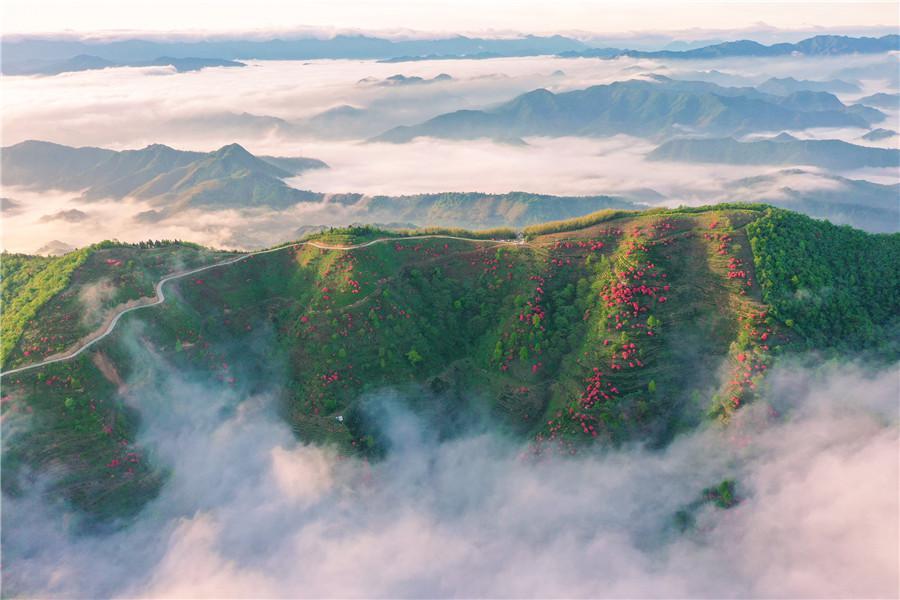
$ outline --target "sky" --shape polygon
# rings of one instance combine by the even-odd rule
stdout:
[[[898,4],[892,0],[861,2],[790,1],[746,2],[730,0],[683,2],[675,0],[547,0],[409,0],[256,0],[252,3],[231,0],[113,0],[5,0],[0,11],[0,29],[3,33],[88,32],[115,30],[185,32],[211,32],[288,29],[298,27],[327,27],[370,30],[409,30],[439,32],[499,32],[524,31],[537,33],[575,31],[602,33],[620,33],[624,31],[749,28],[761,24],[787,29],[875,26],[897,26],[900,21]]]

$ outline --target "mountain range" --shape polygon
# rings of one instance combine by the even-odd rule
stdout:
[[[261,206],[284,208],[302,201],[318,199],[317,195],[290,187],[282,180],[312,169],[328,167],[322,161],[307,158],[255,157],[238,144],[231,144],[209,153],[177,150],[164,145],[155,144],[139,150],[116,151],[90,147],[76,148],[40,141],[27,141],[1,149],[3,185],[19,185],[41,189],[79,190],[84,200],[132,197],[147,200],[158,206],[169,208],[203,206],[213,208]]]
[[[236,61],[213,58],[201,58],[189,57],[179,58],[164,56],[148,60],[141,60],[125,62],[109,60],[98,56],[83,54],[65,59],[35,60],[24,60],[8,64],[4,63],[3,75],[55,75],[67,72],[75,72],[116,67],[134,67],[167,66],[173,67],[179,73],[199,70],[210,67],[245,67],[244,63]]]
[[[743,40],[724,42],[698,48],[683,50],[670,50],[646,51],[611,48],[595,48],[584,50],[569,50],[558,54],[568,58],[577,57],[610,58],[625,56],[637,58],[676,59],[717,59],[733,57],[774,57],[795,55],[814,56],[824,56],[885,53],[900,50],[900,35],[890,34],[878,38],[868,37],[853,37],[837,35],[820,35],[805,39],[795,43],[778,43],[770,45],[764,45],[751,40]]]
[[[396,127],[376,137],[374,141],[401,143],[423,136],[456,139],[538,136],[601,136],[623,134],[652,138],[681,133],[701,133],[709,135],[738,135],[752,132],[819,127],[855,127],[868,129],[871,123],[886,118],[880,111],[866,107],[847,107],[831,93],[804,90],[793,92],[785,96],[765,93],[750,87],[725,87],[706,82],[677,80],[654,74],[649,78],[624,81],[556,94],[545,89],[534,90],[489,110],[462,110],[444,114],[417,125]]]
[[[422,226],[473,227],[526,226],[545,221],[572,218],[603,209],[636,209],[646,206],[623,198],[602,195],[588,196],[556,196],[514,192],[502,194],[468,193],[423,194],[402,196],[369,196],[362,194],[326,194],[295,189],[282,181],[311,169],[328,168],[324,163],[315,159],[265,156],[256,157],[237,144],[231,144],[210,153],[184,151],[157,144],[138,150],[115,151],[101,148],[76,148],[45,142],[27,141],[3,149],[1,154],[3,184],[35,188],[79,191],[83,202],[131,197],[149,201],[155,208],[136,216],[141,222],[154,223],[177,214],[180,208],[202,208],[206,210],[263,207],[282,210],[299,202],[329,202],[352,210],[353,218],[370,222],[407,222]],[[45,215],[46,220],[72,220],[63,214]],[[11,210],[15,203],[7,198]]]
[[[119,64],[151,61],[160,56],[237,60],[244,59],[271,60],[350,59],[381,59],[408,55],[415,56],[430,54],[465,55],[488,52],[503,56],[521,56],[548,55],[569,50],[579,50],[587,48],[582,42],[562,36],[525,36],[514,38],[480,38],[457,36],[438,39],[393,40],[363,35],[339,35],[329,38],[295,38],[262,40],[244,39],[169,40],[147,39],[102,40],[77,40],[61,38],[34,36],[5,37],[0,44],[0,58],[4,75],[26,72],[29,64],[61,62],[80,55],[86,55]]]
[[[900,94],[896,93],[889,93],[879,92],[859,99],[858,103],[865,105],[876,107],[896,110],[900,109]]]
[[[73,148],[50,143],[29,141],[2,149],[2,183],[40,189],[60,189],[80,192],[83,211],[76,208],[42,216],[42,222],[60,221],[79,222],[90,219],[89,203],[98,199],[134,197],[149,201],[154,208],[134,217],[142,222],[152,223],[178,217],[178,209],[195,207],[210,210],[263,207],[280,210],[301,202],[340,206],[340,219],[330,224],[365,223],[402,223],[406,225],[471,228],[498,227],[525,227],[542,222],[575,218],[603,209],[637,210],[665,202],[667,197],[652,191],[633,190],[622,195],[557,196],[516,191],[505,193],[454,192],[405,195],[374,195],[304,191],[288,186],[283,180],[326,165],[316,159],[254,156],[235,143],[210,153],[180,151],[157,143],[141,150],[115,151],[98,148]],[[894,232],[900,225],[897,203],[899,187],[798,169],[792,169],[729,182],[729,200],[764,202],[874,232]],[[675,139],[660,146],[647,157],[653,160],[769,165],[802,164],[839,169],[896,164],[898,151],[832,141],[800,140],[786,134],[767,140],[740,142],[733,139]],[[22,207],[12,198],[3,198],[3,210],[7,217],[22,213]],[[668,202],[678,201],[677,193]]]
[[[358,84],[372,84],[384,87],[394,87],[401,86],[418,85],[450,81],[453,79],[449,74],[441,73],[430,79],[417,76],[408,76],[401,74],[392,75],[381,80],[371,77],[360,80]]]
[[[880,141],[891,138],[898,135],[896,131],[883,128],[876,128],[864,134],[861,138],[867,141],[874,142]]]
[[[861,146],[838,140],[800,140],[788,134],[783,134],[770,139],[743,142],[732,138],[680,138],[665,142],[648,155],[648,160],[663,160],[685,162],[751,165],[809,165],[828,169],[845,170],[867,167],[900,167],[900,150]]]
[[[874,233],[895,233],[900,231],[900,184],[887,185],[802,169],[795,168],[740,179],[730,182],[726,186],[728,201],[745,202],[760,202],[799,212],[820,219],[826,219],[835,224],[845,224]]]
[[[654,51],[591,47],[587,43],[565,36],[525,36],[510,38],[481,38],[458,36],[436,39],[394,40],[364,35],[339,35],[329,38],[295,38],[261,40],[243,39],[163,40],[153,39],[80,40],[43,36],[7,36],[0,44],[0,64],[3,74],[23,74],[85,69],[124,64],[146,64],[162,56],[175,57],[179,60],[209,59],[231,61],[243,59],[274,60],[348,59],[378,59],[384,62],[395,62],[448,59],[479,59],[544,55],[567,57],[615,58],[622,56],[671,59],[701,59],[739,57],[771,57],[792,55],[819,56],[883,53],[900,50],[900,35],[887,35],[880,38],[819,35],[798,42],[765,45],[749,40],[730,41],[684,50],[664,50]]]
[[[860,92],[860,87],[856,84],[837,79],[823,81],[799,80],[792,77],[778,78],[773,77],[756,86],[756,90],[771,94],[785,96],[801,91],[828,92],[834,94],[850,94]],[[859,99],[860,103],[866,104],[865,99]]]

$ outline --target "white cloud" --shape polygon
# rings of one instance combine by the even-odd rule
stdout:
[[[623,136],[601,139],[529,139],[527,148],[484,141],[462,142],[422,139],[406,145],[362,144],[359,139],[323,140],[243,114],[282,119],[294,123],[328,108],[347,104],[370,111],[355,135],[366,137],[398,124],[411,124],[454,109],[490,106],[537,87],[563,91],[660,72],[671,75],[715,69],[758,82],[769,76],[792,76],[805,79],[829,79],[844,70],[885,64],[882,55],[816,59],[742,59],[723,61],[674,61],[566,59],[543,57],[461,61],[428,61],[393,64],[347,60],[251,62],[247,69],[206,69],[199,72],[175,74],[165,68],[120,68],[43,77],[5,77],[2,123],[4,145],[28,139],[43,139],[76,146],[93,145],[123,149],[161,142],[180,148],[208,151],[236,141],[257,154],[316,157],[328,162],[332,169],[310,171],[291,182],[298,187],[324,193],[405,194],[452,191],[527,192],[567,195],[617,194],[652,200],[654,196],[637,192],[652,189],[666,197],[666,204],[706,204],[732,196],[731,181],[778,170],[773,168],[645,162],[643,157],[654,145],[644,140]],[[32,252],[54,238],[76,246],[111,238],[134,242],[148,238],[147,226],[132,220],[135,214],[152,208],[139,201],[77,203],[76,193],[36,192],[6,187],[2,194],[24,205],[17,212],[4,214],[2,246],[7,250]],[[259,211],[185,211],[154,226],[153,237],[179,238],[221,247],[253,248],[297,238],[294,231],[303,225],[344,224],[361,219],[357,211],[332,204],[305,204],[284,212]],[[431,78],[444,71],[455,77],[453,81],[429,85],[382,87],[357,83],[369,75],[381,79],[396,73]],[[89,217],[76,225],[39,221],[40,216],[77,207]],[[861,129],[795,132],[799,137],[836,137],[860,144]],[[865,169],[848,176],[892,184],[898,181],[897,169]],[[892,112],[889,123],[896,123],[898,116]],[[896,138],[880,145],[896,145]]]
[[[309,446],[291,449],[280,447],[273,448],[271,452],[272,470],[278,489],[288,497],[299,502],[311,503],[317,500],[331,488],[333,484],[331,469],[334,457],[322,449]]]
[[[13,594],[68,596],[211,597],[883,597],[898,593],[898,368],[872,373],[851,365],[815,373],[785,367],[771,374],[772,398],[780,415],[773,419],[762,405],[750,408],[725,431],[715,427],[682,436],[663,452],[629,447],[571,458],[521,459],[520,448],[483,433],[439,443],[431,439],[430,429],[400,407],[403,403],[390,391],[374,400],[395,448],[382,463],[346,459],[294,441],[286,426],[271,414],[270,399],[197,385],[159,364],[152,368],[154,388],[132,386],[146,423],[141,443],[158,449],[173,474],[160,495],[128,529],[107,535],[77,536],[65,533],[65,519],[34,498],[4,499],[4,584]],[[700,489],[726,477],[736,477],[741,503],[731,510],[700,509],[696,530],[679,534],[672,515],[698,496]],[[145,369],[154,359],[143,354]]]

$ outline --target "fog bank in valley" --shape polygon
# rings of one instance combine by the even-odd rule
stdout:
[[[771,77],[824,80],[843,77],[860,83],[859,93],[840,95],[848,104],[868,93],[894,90],[897,56],[871,56],[828,58],[733,59],[714,61],[666,61],[626,58],[607,60],[539,57],[474,60],[422,61],[390,64],[355,60],[252,61],[243,69],[212,68],[180,74],[164,67],[115,68],[42,77],[6,77],[4,86],[3,145],[35,138],[75,146],[92,145],[120,149],[163,143],[177,148],[209,151],[236,141],[255,154],[316,157],[332,166],[289,180],[292,186],[317,192],[397,195],[454,191],[501,193],[516,191],[563,195],[617,195],[649,204],[694,205],[758,197],[759,185],[746,191],[733,182],[746,177],[776,173],[780,168],[648,162],[643,158],[656,146],[653,142],[621,135],[608,138],[530,138],[523,144],[482,140],[467,142],[421,139],[408,144],[366,144],[365,139],[398,125],[410,125],[452,110],[489,107],[539,87],[559,92],[659,73],[677,78],[707,80],[726,85],[755,85]],[[77,247],[109,238],[132,241],[147,239],[147,224],[136,217],[152,207],[135,200],[82,202],[77,191],[36,191],[5,187],[2,195],[13,203],[4,209],[2,247],[9,251],[32,252],[55,240]],[[297,229],[311,225],[341,225],[368,220],[363,207],[338,206],[325,200],[278,211],[263,209],[208,211],[185,210],[152,225],[154,238],[180,238],[213,246],[252,249],[297,238]],[[896,148],[897,138],[866,142],[860,129],[793,132],[801,138],[837,138],[859,144]],[[888,184],[898,183],[896,169],[871,169],[841,174]],[[384,85],[394,74],[422,78],[430,82]],[[887,108],[888,121],[881,126],[900,130],[900,114]],[[838,184],[807,175],[806,186],[830,187]],[[770,193],[783,193],[784,184],[773,182]],[[444,73],[449,79],[430,81]]]
[[[259,381],[218,388],[196,382],[146,351],[135,349],[141,368],[130,383],[128,400],[144,415],[139,442],[172,471],[163,491],[130,525],[112,534],[77,535],[72,517],[39,496],[40,482],[20,498],[3,498],[4,590],[11,595],[67,597],[435,597],[880,597],[898,594],[898,373],[896,365],[873,374],[851,364],[810,371],[787,367],[777,369],[770,378],[771,405],[750,405],[727,429],[714,425],[680,437],[664,451],[651,451],[635,446],[569,457],[528,458],[528,447],[475,428],[450,440],[436,442],[428,424],[408,411],[399,394],[386,389],[367,398],[392,446],[385,460],[371,463],[298,441],[274,412],[275,383],[252,395]],[[701,507],[695,528],[681,533],[673,515],[699,497],[700,490],[725,478],[736,478],[740,504],[729,510]]]

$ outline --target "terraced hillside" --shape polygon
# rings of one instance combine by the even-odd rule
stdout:
[[[301,439],[375,457],[386,450],[365,399],[387,387],[405,390],[418,410],[429,415],[437,437],[477,422],[529,442],[531,451],[577,453],[594,445],[638,440],[659,447],[706,418],[727,420],[765,387],[765,373],[781,355],[814,344],[827,352],[864,351],[876,358],[896,358],[900,307],[900,235],[869,235],[759,204],[642,212],[613,211],[527,229],[521,243],[499,242],[502,232],[478,236],[401,237],[367,228],[327,231],[314,237],[318,246],[368,245],[350,250],[292,245],[174,281],[165,304],[127,315],[112,334],[75,359],[3,377],[4,492],[16,493],[18,480],[36,469],[58,473],[48,491],[98,520],[137,511],[165,481],[167,466],[135,442],[141,419],[140,395],[160,385],[150,362],[193,382],[234,389],[245,399],[264,392],[277,394],[282,414]],[[11,341],[3,369],[24,365],[73,344],[124,302],[151,295],[154,278],[165,272],[220,260],[228,256],[185,245],[134,247],[107,243],[88,250],[33,314],[21,313],[21,335]],[[13,307],[26,288],[4,270],[4,305]],[[85,291],[101,284],[115,287],[99,305]],[[37,271],[48,259],[4,258]]]

